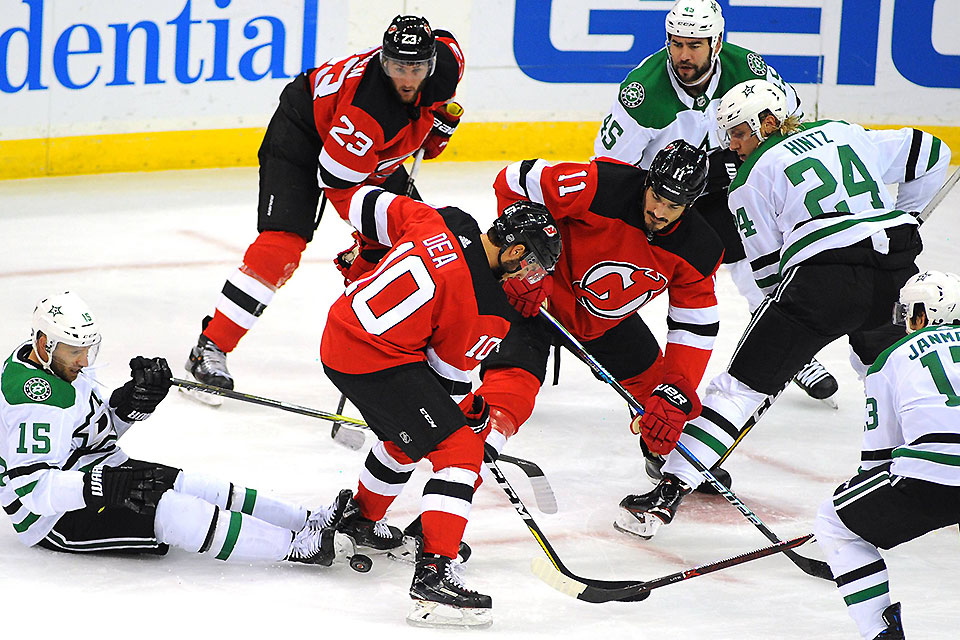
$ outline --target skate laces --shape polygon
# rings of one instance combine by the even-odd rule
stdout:
[[[813,359],[808,363],[796,374],[795,379],[803,385],[811,386],[830,375],[828,371],[815,359]]]
[[[455,559],[452,559],[446,564],[444,576],[446,580],[462,590],[469,593],[478,593],[466,587],[463,578],[463,567],[462,563]]]
[[[309,520],[304,528],[296,534],[293,540],[290,556],[297,559],[306,559],[312,557],[320,551],[321,547],[321,539],[322,529],[313,527]]]
[[[386,518],[385,518],[378,521],[373,524],[373,531],[374,535],[380,538],[393,540],[393,536],[386,522]]]

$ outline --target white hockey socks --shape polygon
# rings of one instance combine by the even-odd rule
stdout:
[[[831,498],[822,503],[814,523],[814,534],[837,581],[839,591],[844,600],[849,614],[857,625],[862,637],[868,640],[872,640],[887,627],[881,614],[891,603],[889,592],[887,568],[877,548],[864,540],[845,526],[837,514]]]
[[[174,491],[167,491],[158,504],[154,526],[158,541],[187,551],[203,553],[221,560],[244,562],[260,561],[267,562],[280,561],[288,556],[293,535],[289,529],[268,523],[246,514],[228,511],[199,498]]]
[[[680,441],[708,470],[723,456],[736,440],[742,427],[767,399],[767,395],[753,390],[724,371],[711,380],[702,399],[704,412],[685,426]],[[661,472],[677,475],[687,486],[698,487],[703,479],[702,475],[675,450],[668,455]]]
[[[196,473],[181,471],[173,487],[178,492],[197,497],[226,510],[251,515],[260,520],[293,531],[299,531],[304,525],[307,518],[307,511],[305,507],[280,500],[252,489],[235,485],[231,483]]]

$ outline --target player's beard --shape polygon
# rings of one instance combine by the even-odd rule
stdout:
[[[676,63],[671,59],[671,63],[674,72],[678,78],[688,85],[697,84],[705,79],[712,66],[712,59],[708,59],[702,66],[696,66],[691,64],[682,71],[688,74],[692,68],[693,72],[689,77],[685,77]]]

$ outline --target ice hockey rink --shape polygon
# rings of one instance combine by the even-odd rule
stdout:
[[[128,378],[127,361],[134,355],[166,356],[177,376],[225,280],[255,236],[257,172],[246,168],[50,178],[0,182],[0,286],[3,292],[2,344],[6,354],[28,337],[31,310],[41,296],[70,289],[80,293],[97,313],[104,337],[96,372],[110,390]],[[263,566],[225,563],[175,550],[162,558],[70,556],[21,546],[10,525],[0,525],[0,609],[5,636],[81,634],[101,637],[188,638],[430,638],[464,631],[415,629],[405,624],[412,567],[380,556],[369,574],[358,574],[341,564],[329,569],[285,563]],[[656,590],[642,603],[588,604],[555,591],[530,573],[530,560],[543,553],[499,487],[489,476],[476,495],[466,538],[475,553],[464,569],[468,587],[493,595],[494,627],[482,632],[504,638],[761,639],[797,638],[852,639],[859,636],[833,584],[805,575],[784,557],[775,556]],[[500,465],[567,567],[581,576],[612,579],[650,579],[769,544],[759,531],[722,498],[694,495],[684,502],[675,521],[649,542],[629,537],[611,528],[621,498],[650,488],[623,401],[571,354],[563,354],[560,386],[544,386],[533,416],[505,451],[540,464],[556,493],[560,511],[553,516],[537,512],[528,480],[514,466]],[[230,400],[215,410],[172,391],[151,419],[134,427],[119,443],[131,456],[207,473],[313,506],[330,501],[340,488],[354,488],[367,449],[352,452],[331,441],[329,422]],[[817,506],[858,468],[864,393],[848,362],[847,344],[837,341],[819,355],[840,382],[839,411],[808,398],[796,387],[789,388],[724,466],[734,475],[733,491],[781,538],[809,533]],[[349,244],[349,228],[328,209],[298,271],[229,359],[237,390],[334,412],[339,394],[323,374],[317,352],[327,310],[343,288],[331,258]],[[910,638],[956,638],[960,624],[960,548],[957,529],[951,526],[887,553],[892,599],[903,602],[905,630]],[[484,228],[495,212],[491,184],[501,164],[425,163],[417,180],[421,193],[434,205],[455,205],[477,216]],[[956,271],[960,234],[960,188],[944,201],[922,230],[925,247],[919,266]],[[718,278],[722,330],[703,385],[725,365],[747,320],[747,308],[722,269]],[[430,469],[425,461],[388,515],[401,528],[418,513],[419,493]],[[640,313],[663,341],[666,303],[661,298]],[[815,544],[800,553],[819,556]]]

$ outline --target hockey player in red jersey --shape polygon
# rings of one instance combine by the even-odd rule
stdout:
[[[515,324],[506,342],[483,363],[481,390],[491,407],[493,431],[487,441],[498,451],[532,413],[535,397],[544,380],[549,347],[559,336],[537,313],[540,301],[548,297],[550,311],[646,408],[646,414],[633,420],[630,428],[640,436],[651,474],[659,472],[660,456],[672,450],[687,419],[699,412],[696,390],[706,368],[718,330],[718,315],[713,276],[722,261],[723,247],[717,235],[689,204],[701,194],[707,177],[706,153],[679,139],[659,152],[648,171],[612,159],[598,158],[588,163],[560,163],[552,166],[540,159],[514,163],[499,173],[494,186],[500,205],[523,197],[545,204],[557,221],[565,247],[552,279],[524,291],[522,282],[507,284],[509,293],[527,302],[528,320]],[[669,299],[667,344],[664,352],[636,311],[666,290]]]
[[[397,16],[384,34],[383,45],[304,71],[285,87],[259,150],[260,178],[257,239],[248,248],[239,269],[227,278],[213,316],[204,320],[202,332],[185,365],[189,373],[201,382],[231,389],[234,381],[226,366],[226,358],[298,267],[301,255],[319,223],[318,205],[322,188],[327,194],[363,183],[377,185],[392,193],[406,193],[407,174],[401,163],[422,147],[428,160],[441,153],[459,120],[444,107],[454,96],[464,68],[464,57],[452,33],[432,29],[425,19],[414,16]],[[337,263],[342,270],[366,271],[386,252],[382,247],[365,248],[351,265]],[[220,402],[218,397],[199,394],[206,401]]]
[[[520,200],[507,207],[485,235],[470,216],[453,207],[437,209],[403,196],[395,196],[374,186],[358,187],[344,204],[351,224],[366,237],[392,248],[373,271],[351,283],[329,311],[321,345],[321,359],[328,377],[357,408],[380,440],[368,454],[355,497],[346,489],[338,496],[338,531],[352,536],[359,545],[386,549],[398,546],[403,538],[398,530],[377,525],[422,458],[430,460],[434,472],[424,489],[422,503],[422,546],[409,595],[418,602],[408,619],[413,625],[489,625],[491,598],[466,589],[449,564],[457,555],[479,475],[490,411],[482,395],[471,392],[469,373],[494,351],[508,333],[511,322],[520,318],[505,295],[501,278],[521,279],[531,286],[546,277],[560,253],[561,235],[548,211],[540,204]]]

